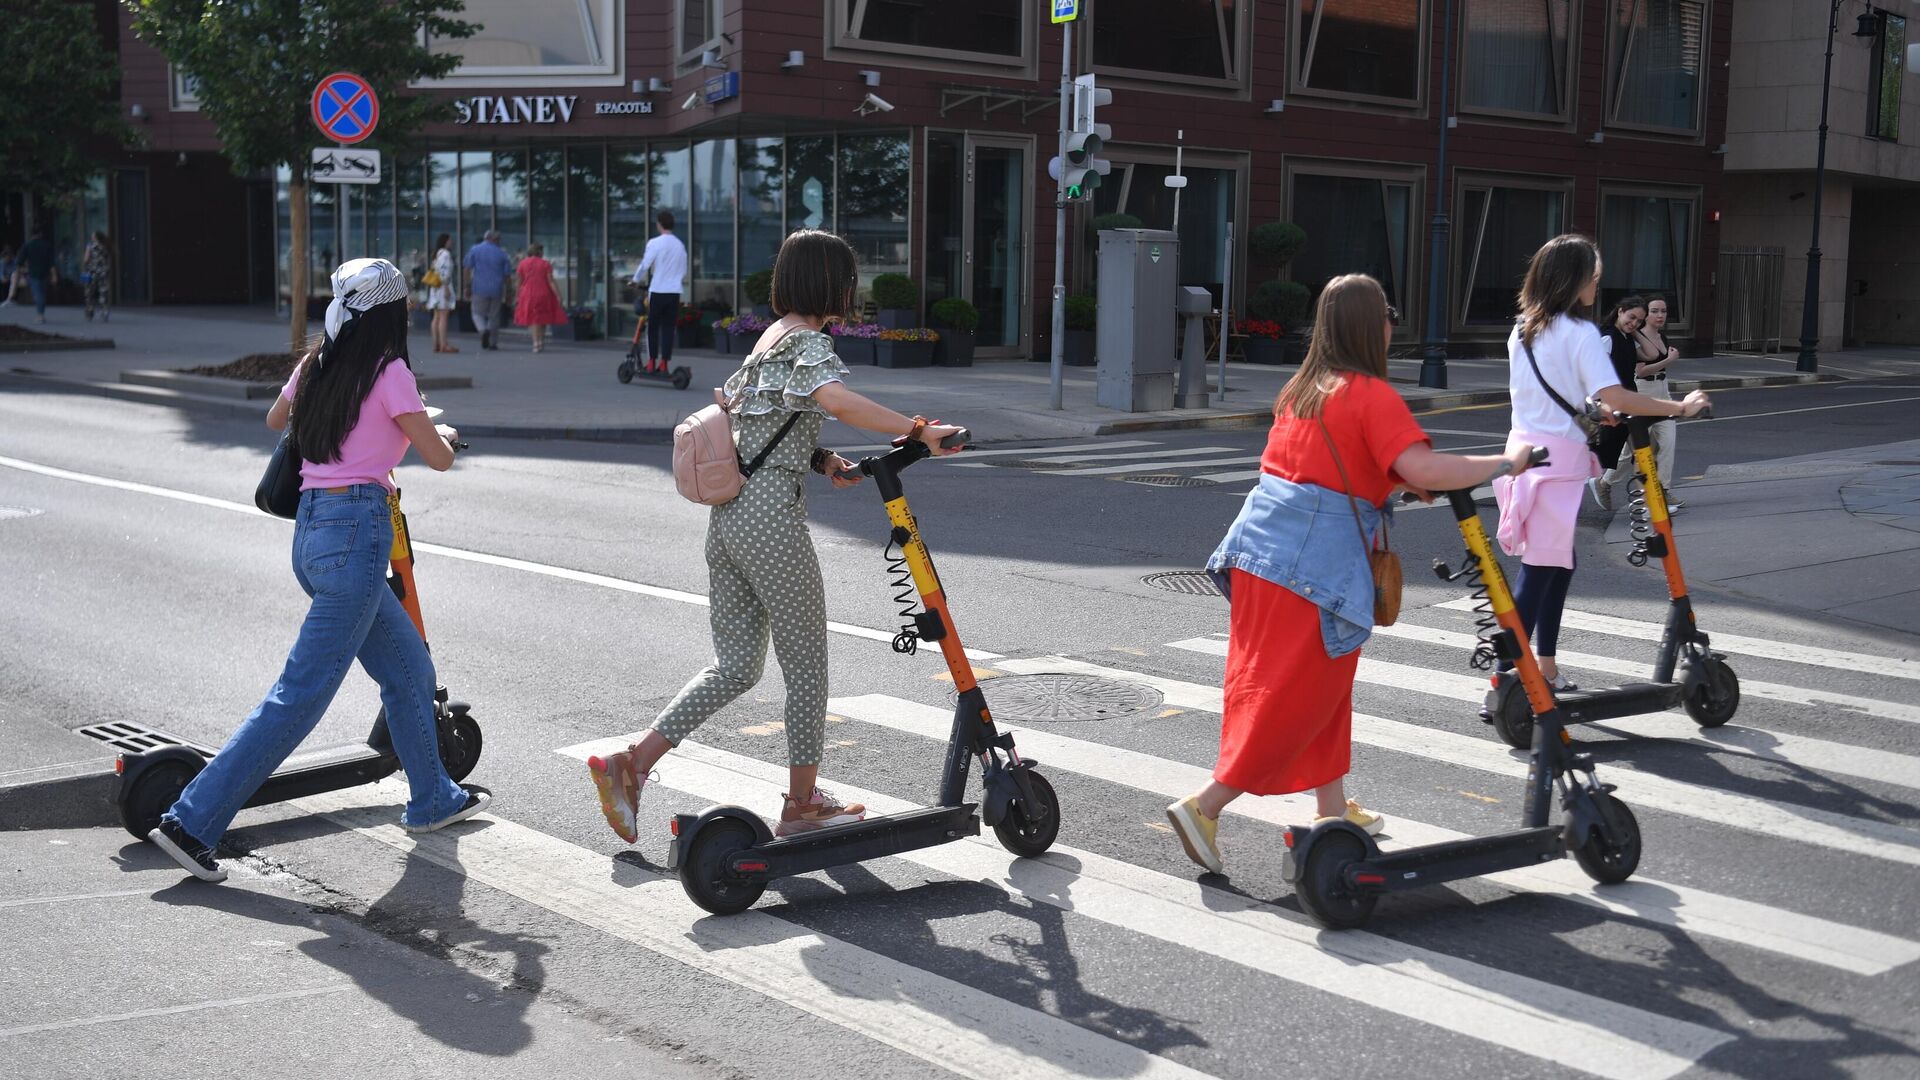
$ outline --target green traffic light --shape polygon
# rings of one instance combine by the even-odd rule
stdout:
[[[1078,199],[1082,197],[1084,193],[1081,187],[1077,185],[1072,185],[1067,187],[1066,192],[1066,196],[1069,200]]]

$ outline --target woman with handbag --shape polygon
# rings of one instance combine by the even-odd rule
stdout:
[[[715,660],[687,683],[640,740],[625,751],[587,761],[607,822],[628,844],[636,841],[638,798],[655,764],[705,720],[755,685],[762,674],[770,638],[786,682],[785,726],[790,766],[790,788],[774,833],[784,836],[861,819],[865,807],[844,803],[815,785],[826,731],[828,633],[822,577],[806,520],[806,470],[827,475],[836,489],[859,483],[853,463],[816,443],[827,415],[856,428],[923,441],[934,455],[954,453],[939,443],[961,429],[905,416],[849,390],[844,381],[849,375],[823,326],[853,310],[859,275],[854,251],[843,239],[825,231],[801,230],[786,237],[776,258],[770,301],[778,318],[721,390],[747,478],[734,498],[713,506],[705,544]]]
[[[1615,377],[1622,385],[1634,386],[1634,370],[1638,363],[1636,334],[1647,319],[1647,301],[1638,295],[1628,295],[1617,301],[1605,321],[1604,340]],[[1603,471],[1601,476],[1588,480],[1587,488],[1597,506],[1603,510],[1613,510],[1612,488],[1629,482],[1636,469],[1625,425],[1617,424],[1599,431],[1594,450]]]
[[[436,353],[451,353],[461,351],[449,341],[449,322],[456,303],[453,284],[455,273],[451,234],[441,233],[437,238],[428,271],[421,282],[429,288],[426,305],[431,314],[433,348]]]
[[[1500,511],[1497,536],[1505,553],[1521,559],[1514,600],[1524,627],[1536,638],[1535,656],[1543,676],[1558,689],[1574,688],[1557,670],[1557,635],[1575,563],[1575,532],[1582,485],[1601,475],[1601,463],[1589,447],[1600,440],[1602,430],[1585,414],[1584,403],[1595,400],[1611,413],[1672,417],[1696,414],[1710,404],[1706,393],[1695,390],[1683,402],[1653,397],[1626,388],[1613,364],[1607,343],[1587,316],[1597,299],[1602,266],[1599,250],[1589,238],[1571,233],[1552,239],[1534,254],[1520,294],[1520,317],[1509,339],[1511,424],[1508,447],[1527,444],[1549,448],[1549,464],[1520,477],[1503,478],[1493,484]]]
[[[404,276],[386,260],[359,258],[336,270],[323,340],[297,367],[266,417],[269,427],[288,430],[289,447],[298,452],[301,478],[293,541],[293,574],[313,602],[279,677],[269,693],[182,793],[148,837],[187,871],[208,882],[226,878],[213,853],[238,810],[318,723],[355,658],[380,685],[389,736],[411,787],[401,824],[411,833],[432,832],[481,812],[490,796],[455,784],[442,765],[434,715],[435,671],[423,641],[385,577],[393,540],[389,474],[411,446],[430,467],[443,472],[454,464],[456,432],[430,422],[407,359],[408,289]]]
[[[1231,606],[1220,754],[1210,783],[1166,810],[1188,856],[1211,873],[1223,872],[1217,817],[1241,794],[1269,795],[1314,790],[1319,821],[1342,817],[1373,834],[1385,819],[1346,797],[1343,780],[1350,767],[1352,692],[1361,647],[1376,624],[1390,624],[1398,615],[1400,582],[1397,558],[1387,551],[1388,500],[1397,490],[1456,489],[1527,469],[1528,445],[1510,446],[1505,456],[1438,454],[1387,377],[1387,351],[1397,317],[1377,280],[1351,274],[1330,281],[1321,293],[1307,358],[1276,400],[1259,482],[1207,566]]]

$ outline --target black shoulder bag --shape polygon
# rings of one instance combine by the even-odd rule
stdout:
[[[293,520],[297,515],[301,494],[302,476],[300,455],[291,448],[291,420],[289,427],[282,435],[268,462],[264,473],[256,489],[254,501],[257,508],[270,515]]]
[[[1522,337],[1522,344],[1536,379],[1551,399],[1572,418],[1585,436],[1588,448],[1595,453],[1600,453],[1604,427],[1583,410],[1577,410],[1558,394],[1544,378],[1530,344]]]

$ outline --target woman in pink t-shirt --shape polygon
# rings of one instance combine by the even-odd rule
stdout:
[[[393,539],[389,474],[412,446],[429,466],[443,472],[453,465],[456,432],[430,422],[406,356],[407,285],[399,270],[384,260],[360,258],[336,270],[324,341],[301,362],[266,417],[270,428],[287,430],[302,459],[302,490],[293,539],[294,576],[313,603],[273,689],[167,811],[148,838],[199,879],[224,880],[213,852],[238,810],[317,725],[356,657],[380,686],[387,731],[411,787],[401,824],[410,832],[430,832],[473,816],[487,805],[488,794],[453,783],[442,762],[433,705],[437,677],[423,641],[385,579]]]

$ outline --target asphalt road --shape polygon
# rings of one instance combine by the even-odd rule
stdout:
[[[1633,884],[1595,890],[1570,862],[1386,899],[1366,932],[1323,935],[1304,917],[1280,875],[1282,823],[1304,820],[1295,802],[1246,799],[1222,826],[1230,876],[1199,878],[1165,827],[1160,808],[1203,776],[1217,748],[1223,602],[1147,585],[1148,575],[1199,568],[1250,485],[1265,433],[1188,431],[999,448],[915,467],[906,486],[967,646],[984,651],[985,691],[1011,726],[1061,795],[1065,821],[1054,853],[1021,863],[985,839],[777,883],[748,917],[703,918],[663,871],[670,815],[741,798],[768,814],[784,757],[778,672],[703,729],[646,792],[640,844],[629,849],[604,826],[581,762],[589,744],[638,732],[708,658],[701,510],[674,495],[665,447],[502,441],[477,445],[450,475],[400,471],[440,679],[474,707],[488,741],[474,780],[496,793],[490,818],[417,845],[394,828],[399,798],[384,785],[242,814],[229,840],[236,886],[184,886],[147,848],[106,827],[44,834],[98,855],[66,865],[119,877],[115,932],[164,934],[183,911],[257,924],[234,890],[288,895],[360,962],[337,994],[228,1008],[205,981],[269,979],[218,947],[117,954],[146,974],[146,1002],[201,1010],[185,1021],[132,1018],[106,1025],[174,1073],[194,1074],[209,1030],[252,1040],[340,1009],[396,1018],[416,1056],[366,1056],[350,1040],[306,1045],[301,1061],[336,1075],[525,1075],[570,1060],[601,1074],[837,1077],[1310,1075],[1911,1077],[1920,1053],[1920,706],[1910,637],[1699,592],[1702,626],[1757,643],[1729,650],[1749,693],[1732,725],[1704,739],[1677,713],[1578,731],[1645,830],[1645,855]],[[0,521],[0,724],[74,728],[118,717],[218,745],[272,683],[305,607],[287,567],[289,526],[244,512],[271,436],[260,425],[10,387],[0,395],[0,455],[67,474],[0,466],[0,503],[40,512]],[[1441,632],[1472,633],[1459,588],[1412,572],[1401,633],[1375,636],[1361,677],[1351,788],[1403,843],[1512,827],[1526,767],[1474,716],[1465,651]],[[931,796],[951,697],[935,650],[899,657],[878,640],[898,626],[881,551],[888,525],[872,489],[808,492],[833,618],[828,783],[877,803]],[[1717,417],[1680,430],[1681,485],[1710,466],[1912,439],[1920,385],[1890,381],[1721,392]],[[115,1015],[108,988],[79,977],[105,955],[78,918],[0,938],[21,1021],[0,1020],[0,1047],[39,1076],[85,1076],[94,1027],[58,1028],[67,1018]],[[1662,616],[1661,578],[1604,546],[1597,516],[1583,532],[1573,610],[1650,624]],[[1589,621],[1562,636],[1566,667],[1583,684],[1652,657],[1650,638]],[[1395,539],[1411,571],[1462,546],[1444,509],[1403,513]],[[1505,438],[1504,407],[1423,416],[1441,448],[1493,448]],[[0,928],[37,908],[7,902],[68,894],[41,849],[0,884]],[[313,742],[363,735],[378,697],[352,675]],[[412,994],[483,1002],[492,1013],[423,1015]]]

